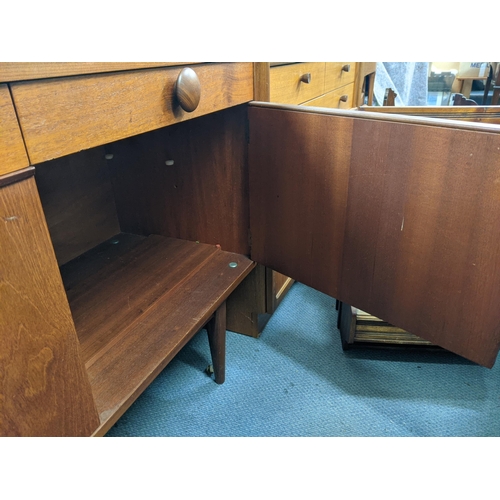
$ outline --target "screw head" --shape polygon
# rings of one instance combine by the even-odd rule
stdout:
[[[234,268],[235,268],[239,265],[235,262],[230,262],[229,265],[229,267]]]

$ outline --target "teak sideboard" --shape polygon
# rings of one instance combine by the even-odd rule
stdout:
[[[500,126],[442,119],[269,103],[269,66],[263,63],[0,63],[0,378],[0,434],[7,436],[87,436],[104,434],[193,335],[206,326],[210,343],[215,382],[224,382],[226,307],[258,263],[319,290],[482,365],[492,367],[499,349],[500,250],[496,238],[500,220]]]

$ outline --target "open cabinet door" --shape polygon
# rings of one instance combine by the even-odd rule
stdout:
[[[250,138],[249,143],[250,200],[252,244],[252,258],[258,262],[482,365],[492,367],[500,347],[500,126],[428,118],[415,118],[375,113],[275,105],[255,102],[249,105]]]

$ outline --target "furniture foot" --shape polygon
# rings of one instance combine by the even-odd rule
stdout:
[[[212,359],[213,369],[216,383],[221,384],[225,382],[225,356],[226,334],[226,302],[224,301],[221,306],[217,309],[212,318],[207,324],[206,326]]]
[[[341,323],[341,312],[342,310],[340,301],[337,298],[336,302],[337,318],[337,329],[341,330],[340,329]]]

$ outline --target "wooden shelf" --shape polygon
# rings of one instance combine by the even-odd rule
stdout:
[[[340,331],[344,349],[355,343],[362,343],[372,345],[382,344],[390,346],[394,346],[398,345],[434,347],[432,343],[417,336],[403,329],[397,327],[385,321],[362,310],[341,302],[337,304],[339,312],[338,319],[338,327]]]
[[[366,312],[356,308],[351,308],[353,314],[356,322],[354,340],[356,342],[376,342],[392,344],[423,345],[432,345],[432,343],[400,328],[394,326]]]
[[[244,256],[223,251],[215,246],[158,236],[145,237],[120,234],[62,267],[61,271],[81,347],[81,351],[87,371],[101,423],[97,435],[106,432],[177,353],[210,319],[220,305],[256,264]],[[230,262],[235,262],[238,267],[229,267]]]

